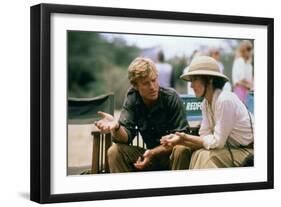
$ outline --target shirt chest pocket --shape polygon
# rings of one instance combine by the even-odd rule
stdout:
[[[161,116],[156,119],[158,120],[153,120],[153,123],[151,123],[151,129],[156,133],[162,136],[167,134],[170,133],[170,129],[172,128],[171,124],[169,122],[166,117],[162,116]]]
[[[138,122],[138,129],[141,131],[153,131],[157,132],[169,129],[169,125],[167,120],[166,120],[162,117],[153,117],[149,119],[139,119]]]

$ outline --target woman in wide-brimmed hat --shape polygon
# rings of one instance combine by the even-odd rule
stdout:
[[[214,168],[223,167],[242,166],[245,158],[253,154],[253,119],[245,106],[234,93],[221,90],[226,82],[230,79],[220,72],[218,64],[213,58],[206,56],[201,56],[194,59],[190,64],[188,72],[182,75],[181,78],[191,82],[191,86],[194,90],[196,97],[203,97],[204,99],[202,103],[202,114],[203,118],[199,132],[199,136],[190,135],[185,133],[177,133],[166,136],[161,139],[161,143],[164,145],[181,145],[194,151],[190,163],[189,168]]]

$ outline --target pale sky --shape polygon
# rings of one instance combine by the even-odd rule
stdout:
[[[166,36],[142,35],[120,34],[103,33],[102,36],[109,40],[110,40],[116,37],[124,39],[128,45],[135,45],[143,49],[153,47],[158,47],[163,50],[164,53],[167,58],[170,58],[176,55],[181,56],[185,54],[186,56],[190,56],[194,50],[200,49],[200,46],[205,46],[208,48],[213,48],[211,47],[220,48],[228,52],[230,48],[226,41],[222,39],[208,38],[184,37]]]

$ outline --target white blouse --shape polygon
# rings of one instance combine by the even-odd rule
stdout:
[[[254,120],[252,114],[250,119],[248,111],[246,107],[239,99],[234,93],[217,89],[213,95],[212,103],[211,106],[205,98],[202,104],[202,112],[203,118],[199,132],[200,135],[203,139],[203,145],[205,149],[223,148],[228,138],[230,144],[234,146],[239,146],[241,145],[246,146],[253,142],[254,137],[252,132],[251,125],[251,119],[254,128]]]

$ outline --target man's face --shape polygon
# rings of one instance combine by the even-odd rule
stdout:
[[[157,75],[152,75],[144,78],[140,78],[137,82],[135,87],[138,91],[142,98],[145,102],[153,102],[157,100],[158,99],[159,85],[157,78]]]

